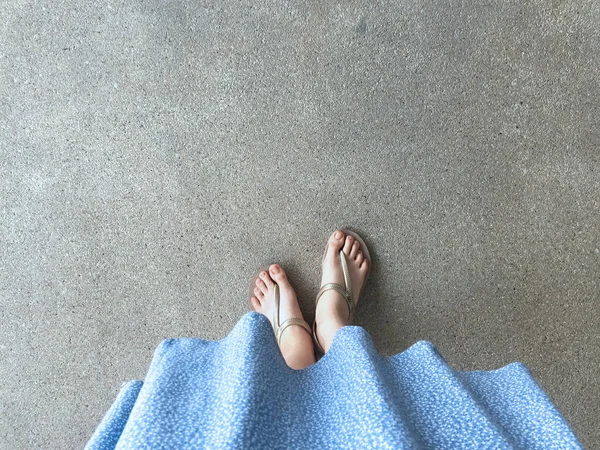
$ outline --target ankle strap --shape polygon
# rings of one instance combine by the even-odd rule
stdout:
[[[278,328],[276,332],[276,336],[278,345],[280,344],[281,337],[284,330],[288,327],[293,325],[297,325],[302,327],[311,335],[311,329],[307,322],[301,319],[296,318],[292,318],[283,322]]]
[[[338,284],[333,283],[329,283],[322,286],[318,294],[316,299],[315,306],[317,305],[320,298],[325,292],[330,290],[334,290],[341,294],[347,304],[349,311],[349,316],[348,323],[352,322],[353,315],[355,306],[349,291],[348,292],[345,288]]]

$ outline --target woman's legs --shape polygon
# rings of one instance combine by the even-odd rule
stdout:
[[[288,280],[284,270],[278,264],[274,264],[269,267],[269,272],[263,271],[259,275],[251,302],[254,309],[263,314],[272,322],[275,305],[275,282],[279,286],[280,296],[280,323],[291,318],[303,319],[297,300],[296,295]],[[280,348],[283,356],[288,366],[294,369],[299,370],[315,363],[315,358],[312,338],[309,332],[301,326],[293,325],[284,329],[280,342]]]
[[[346,236],[342,231],[336,230],[329,239],[327,251],[323,263],[323,272],[321,286],[328,283],[335,283],[344,286],[344,276],[339,253],[342,248],[347,261],[353,288],[354,302],[356,304],[365,281],[368,270],[368,262],[360,249],[360,244],[350,235]],[[340,293],[334,290],[328,290],[320,297],[316,310],[316,316],[317,336],[322,347],[327,352],[330,347],[336,332],[342,327],[348,324],[349,316],[348,305]]]
[[[343,250],[347,261],[353,288],[354,297],[352,300],[357,304],[359,294],[364,284],[369,267],[368,262],[360,250],[360,244],[351,236],[347,236],[338,229],[329,238],[327,251],[323,263],[323,272],[321,284],[333,283],[344,285],[344,278],[339,251]],[[263,314],[272,322],[275,296],[275,283],[280,287],[280,323],[291,318],[303,319],[295,293],[287,278],[284,270],[276,263],[269,267],[269,272],[264,271],[259,275],[251,302],[254,309]],[[320,343],[327,353],[330,347],[336,332],[342,327],[348,324],[349,316],[348,306],[341,294],[333,290],[329,290],[322,295],[317,305],[316,312],[317,335]],[[315,363],[314,349],[311,335],[303,327],[294,325],[286,328],[281,336],[280,347],[283,356],[289,367],[299,370]]]

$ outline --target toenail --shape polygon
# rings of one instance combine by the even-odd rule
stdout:
[[[273,270],[274,273],[278,273],[279,271],[279,267],[278,265],[274,265],[272,270]]]
[[[335,234],[335,238],[337,239],[341,239],[342,237],[342,232],[340,231],[336,231]]]

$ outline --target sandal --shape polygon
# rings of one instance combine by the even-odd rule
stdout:
[[[284,331],[287,327],[295,325],[302,326],[310,335],[311,329],[307,322],[302,319],[294,318],[287,319],[282,323],[280,323],[280,293],[278,284],[274,281],[275,287],[274,291],[275,299],[275,307],[273,311],[273,318],[272,323],[278,346],[280,346],[281,337]],[[254,310],[251,304],[251,299],[254,295],[253,292],[258,274],[252,279],[250,290],[250,296],[248,302],[250,308],[253,312]]]
[[[352,323],[355,306],[353,299],[353,292],[350,274],[345,254],[343,253],[343,249],[339,251],[344,278],[345,287],[335,283],[327,283],[320,288],[315,301],[315,308],[321,296],[327,291],[334,290],[341,294],[347,304],[349,311],[349,317],[347,325]],[[366,245],[362,238],[352,231],[341,229],[344,234],[352,236],[360,244],[360,250],[363,254],[369,265],[363,286],[365,285],[371,268],[371,261],[370,254]],[[313,323],[312,331],[315,348],[323,355],[325,352],[318,339],[316,329],[316,319]],[[329,247],[326,247],[322,262],[323,263]]]

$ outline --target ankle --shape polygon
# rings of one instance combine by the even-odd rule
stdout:
[[[283,357],[289,367],[296,370],[300,370],[310,365],[315,363],[315,357],[313,343],[311,334],[302,327],[294,326],[289,326],[283,333],[280,343],[280,349]]]
[[[332,297],[326,297],[327,294],[324,294],[318,303],[315,316],[315,319],[318,325],[323,322],[328,321],[340,322],[346,325],[349,320],[349,313],[348,306],[342,298]]]
[[[338,330],[347,325],[347,322],[334,319],[327,319],[317,323],[317,336],[320,344],[326,353],[329,349]]]
[[[286,354],[298,352],[298,350],[306,347],[307,345],[312,346],[312,338],[309,332],[302,327],[293,325],[286,328],[283,332],[279,343],[282,354],[285,356]]]

